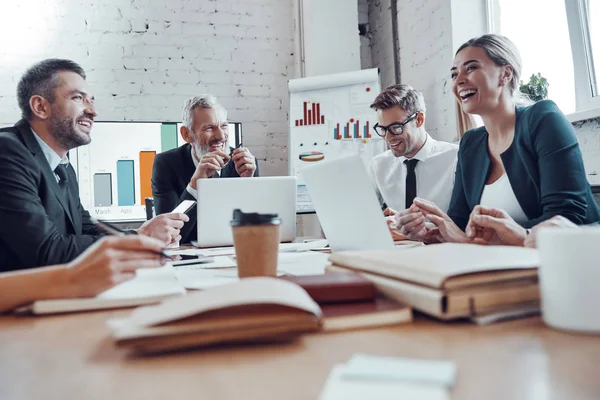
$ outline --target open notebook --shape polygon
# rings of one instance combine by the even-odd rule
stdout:
[[[36,301],[31,305],[17,310],[21,312],[32,312],[36,314],[46,314],[63,313],[138,306],[157,303],[169,297],[185,295],[186,289],[179,283],[172,266],[168,265],[163,267],[154,269],[140,269],[136,271],[136,277],[99,294],[95,297],[87,298],[61,299]]]
[[[334,265],[327,270],[331,272],[353,270],[374,282],[380,292],[387,296],[428,314],[445,319],[473,316],[511,307],[515,305],[528,304],[539,300],[539,291],[537,273],[539,259],[538,250],[508,246],[478,246],[480,245],[448,243],[411,248],[402,250],[345,252],[335,253],[328,258]]]
[[[275,278],[258,277],[245,279],[238,282],[167,300],[156,306],[148,306],[136,309],[126,318],[109,320],[107,323],[118,346],[132,349],[137,352],[148,353],[167,351],[190,347],[201,347],[220,343],[287,340],[301,333],[320,330],[322,310],[299,285]]]

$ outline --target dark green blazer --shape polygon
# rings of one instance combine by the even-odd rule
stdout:
[[[562,215],[578,225],[600,222],[600,209],[593,198],[590,186],[586,178],[581,152],[572,126],[553,101],[544,100],[527,107],[517,107],[514,139],[509,148],[501,154],[502,161],[516,198],[528,219],[522,226],[529,228],[556,215]],[[466,132],[460,143],[455,182],[448,213],[450,217],[460,228],[464,230],[474,207],[479,204],[491,164],[488,148],[488,134],[484,126]]]

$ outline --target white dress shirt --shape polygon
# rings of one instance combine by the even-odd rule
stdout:
[[[197,190],[192,188],[189,183],[186,189],[197,201]],[[197,168],[199,164],[199,160],[197,160],[195,154],[193,150],[193,147],[191,147],[191,154],[192,158],[195,168]],[[220,177],[220,170],[216,172]]]
[[[453,187],[457,159],[458,145],[451,143],[435,140],[428,135],[425,144],[413,158],[419,160],[415,168],[417,188],[416,196],[434,202],[442,211],[447,212],[449,205]],[[390,149],[376,156],[371,162],[370,167],[371,178],[376,188],[380,201],[396,211],[405,209],[405,191],[407,168],[404,162],[405,156],[395,157]]]
[[[67,156],[63,158],[60,157],[44,140],[39,137],[33,129],[31,129],[33,134],[41,149],[50,167],[53,172],[57,182],[59,182],[60,178],[54,171],[59,164],[69,164],[69,160]]]
[[[510,215],[517,223],[521,224],[529,220],[518,202],[506,173],[493,183],[485,186],[479,203],[484,206],[502,209]]]

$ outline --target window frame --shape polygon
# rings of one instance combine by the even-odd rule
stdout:
[[[575,106],[575,112],[566,116],[572,122],[591,118],[600,117],[600,76],[596,77],[590,41],[587,12],[587,0],[564,0],[567,17],[567,22],[574,70]],[[500,34],[499,29],[500,24],[499,17],[499,0],[486,0],[487,24],[488,32]]]

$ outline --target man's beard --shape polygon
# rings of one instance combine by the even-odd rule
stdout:
[[[197,159],[197,161],[200,161],[204,155],[208,154],[210,151],[210,149],[208,147],[202,146],[196,143],[194,144],[193,145],[193,149]]]
[[[49,129],[54,138],[60,143],[62,147],[68,150],[89,144],[92,141],[90,136],[76,131],[76,119],[68,117],[52,116],[49,121]]]

